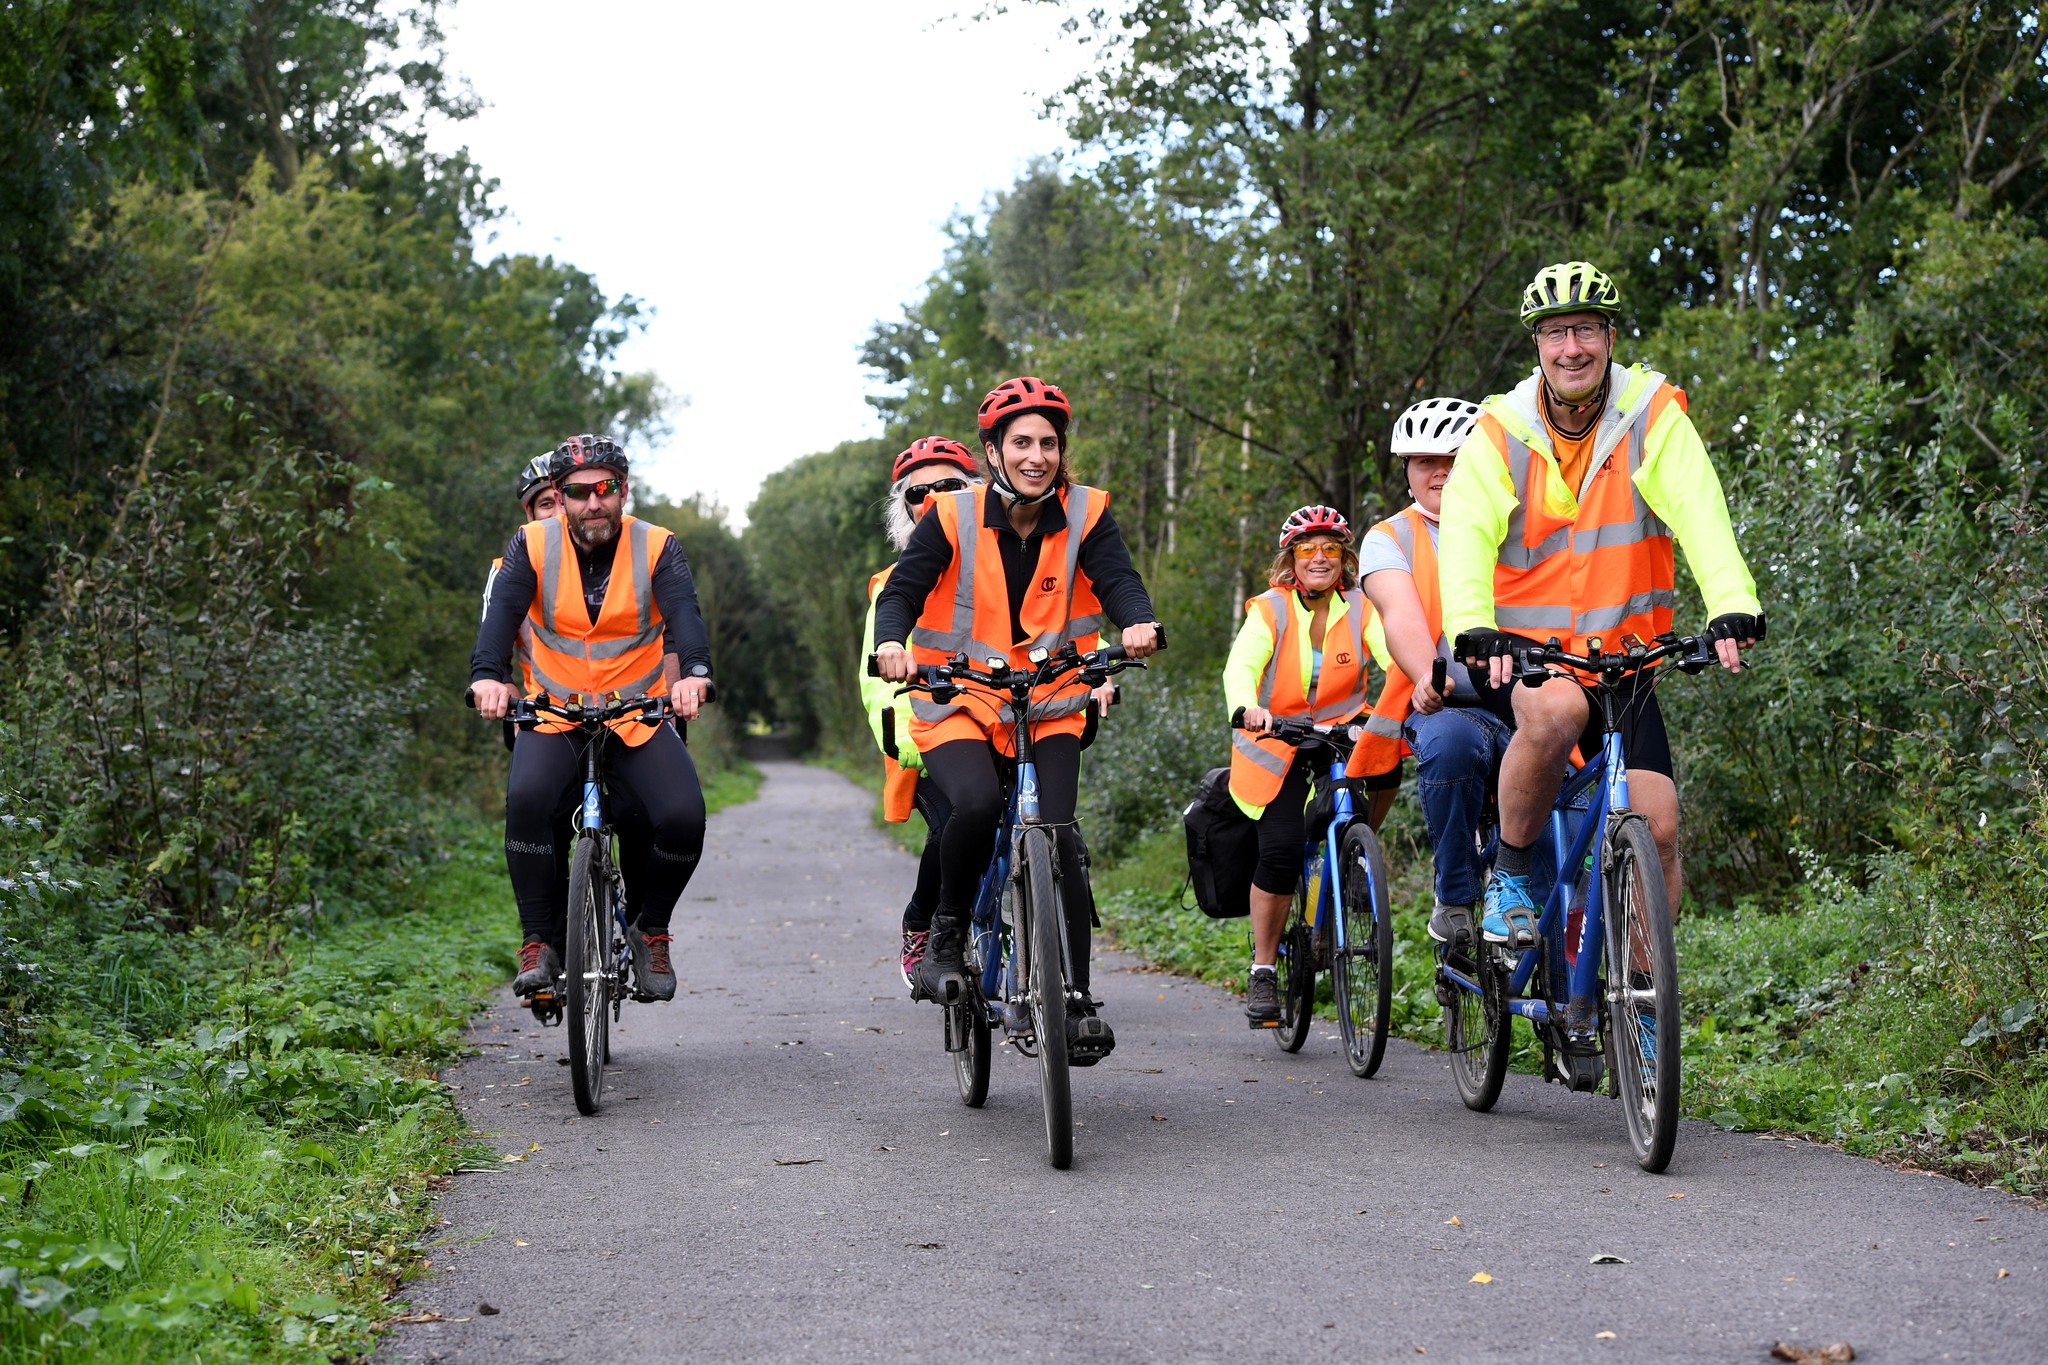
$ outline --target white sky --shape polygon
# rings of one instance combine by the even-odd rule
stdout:
[[[800,455],[879,432],[857,350],[875,320],[894,317],[941,261],[946,218],[1010,183],[1029,160],[1067,145],[1062,128],[1039,111],[1085,64],[1088,51],[1058,33],[1062,11],[1035,6],[980,22],[957,16],[975,0],[804,0],[773,7],[701,0],[463,0],[447,12],[450,65],[487,104],[474,120],[446,127],[435,140],[447,149],[466,144],[487,175],[497,176],[510,218],[483,252],[551,253],[593,273],[609,296],[631,293],[655,307],[656,319],[621,357],[627,370],[651,369],[690,404],[672,412],[674,437],[635,472],[662,493],[711,495],[741,519],[763,476]]]

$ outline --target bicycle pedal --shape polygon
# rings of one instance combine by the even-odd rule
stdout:
[[[1270,1030],[1277,1030],[1280,1026],[1281,1021],[1277,1019],[1271,1020],[1256,1020],[1248,1019],[1248,1025],[1250,1029],[1255,1031]]]

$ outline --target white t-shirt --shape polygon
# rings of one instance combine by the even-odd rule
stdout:
[[[1358,551],[1360,581],[1376,571],[1392,569],[1413,575],[1413,567],[1394,537],[1381,527],[1377,526],[1364,537]],[[1455,659],[1448,640],[1440,634],[1437,641],[1437,654],[1449,663],[1449,675],[1457,690],[1471,694],[1473,686],[1470,676],[1464,665]],[[1424,518],[1433,549],[1439,540],[1439,529],[1437,521]]]

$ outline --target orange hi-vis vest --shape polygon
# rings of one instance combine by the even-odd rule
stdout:
[[[523,682],[522,695],[530,698],[538,694],[540,689],[533,672],[532,646],[532,634],[530,622],[522,621],[515,642],[515,658],[520,669]],[[487,583],[485,595],[486,611],[488,607],[490,589],[489,582],[494,582],[497,573],[502,569],[503,561],[502,557],[493,559],[490,579]]]
[[[892,755],[884,754],[883,812],[885,821],[891,823],[906,823],[914,807],[916,789],[919,775],[917,770],[905,768]],[[868,596],[871,604],[893,571],[894,564],[875,573],[870,579]],[[898,733],[895,737],[898,743],[910,742],[908,734]]]
[[[1355,588],[1340,594],[1349,607],[1341,623],[1343,633],[1335,638],[1326,635],[1314,700],[1308,696],[1308,679],[1303,676],[1290,589],[1276,588],[1247,601],[1247,610],[1261,614],[1275,644],[1259,685],[1257,705],[1279,717],[1310,716],[1316,723],[1347,722],[1366,707],[1367,651],[1364,634],[1371,607],[1360,590]],[[1244,729],[1234,730],[1229,791],[1243,804],[1263,809],[1276,798],[1299,747]]]
[[[525,525],[523,539],[539,585],[527,621],[532,634],[531,671],[538,689],[557,699],[620,697],[637,698],[655,693],[663,680],[663,624],[653,598],[651,580],[655,562],[671,537],[669,530],[627,515],[622,521],[613,569],[597,619],[593,623],[586,604],[580,566],[560,517]],[[629,717],[611,724],[615,735],[632,747],[645,743],[658,729]],[[538,728],[548,733],[568,729],[566,722],[543,722]]]
[[[1390,649],[1385,681],[1347,767],[1348,776],[1376,776],[1393,770],[1409,750],[1402,736],[1402,727],[1412,707],[1415,679],[1410,679],[1391,658]],[[1408,561],[1432,643],[1443,635],[1443,616],[1437,557],[1425,515],[1414,505],[1374,526],[1373,530],[1389,533]]]
[[[1517,502],[1499,551],[1495,574],[1495,615],[1498,628],[1540,641],[1555,634],[1568,652],[1583,652],[1588,638],[1599,637],[1606,648],[1615,649],[1631,633],[1646,643],[1672,628],[1675,593],[1675,553],[1671,529],[1646,505],[1634,481],[1644,461],[1647,435],[1671,402],[1685,410],[1685,394],[1657,373],[1620,371],[1616,383],[1630,381],[1604,419],[1574,506],[1554,477],[1552,460],[1531,450],[1535,442],[1545,445],[1538,387],[1533,380],[1487,405],[1477,423],[1507,464]]]
[[[935,513],[953,550],[952,559],[932,591],[910,636],[911,653],[918,664],[941,664],[964,652],[979,670],[998,657],[1014,668],[1027,667],[1032,649],[1056,650],[1071,641],[1084,652],[1098,648],[1103,608],[1079,567],[1080,548],[1105,511],[1109,495],[1098,489],[1071,484],[1058,494],[1067,519],[1066,528],[1042,538],[1036,577],[1026,590],[1019,619],[1026,638],[1012,642],[1008,586],[996,531],[983,525],[988,487],[982,486],[934,497]],[[1005,754],[1014,754],[1014,711],[1006,697],[967,683],[961,686],[971,696],[943,705],[920,693],[912,694],[912,736],[921,752],[958,739],[985,739]],[[1088,692],[1074,673],[1028,706],[1035,736],[1084,733]]]

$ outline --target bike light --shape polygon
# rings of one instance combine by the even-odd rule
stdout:
[[[1049,650],[1043,647],[1039,647],[1028,652],[1027,659],[1034,665],[1042,665],[1049,656]],[[991,660],[992,669],[996,661]]]

